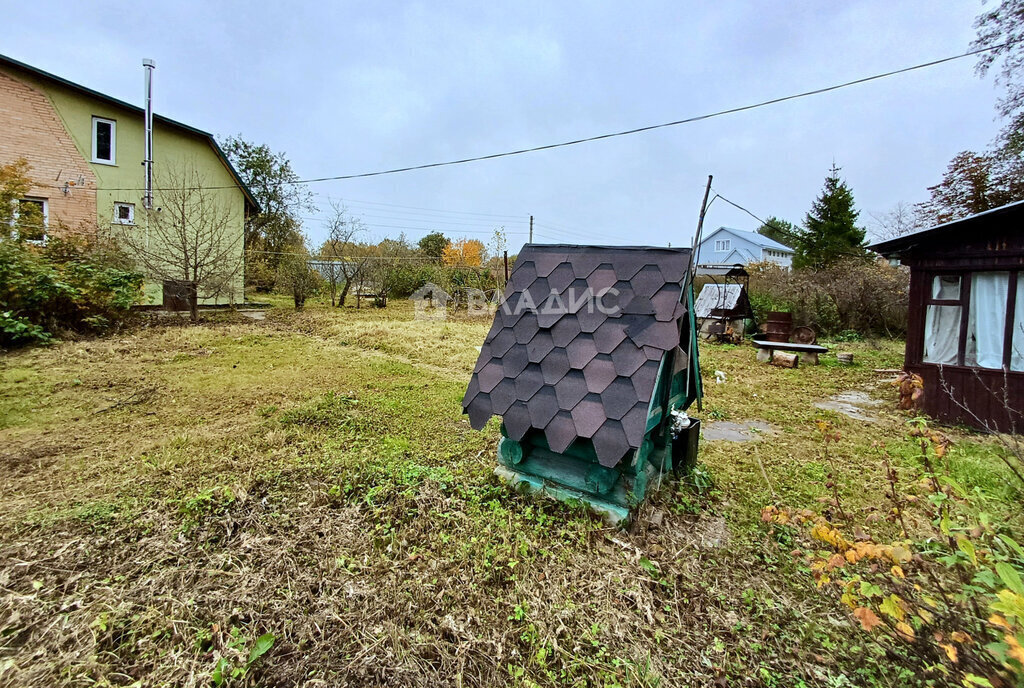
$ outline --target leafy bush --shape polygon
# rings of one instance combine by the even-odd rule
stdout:
[[[78,238],[54,238],[44,249],[5,239],[0,240],[0,345],[4,346],[47,341],[55,331],[103,332],[120,323],[133,305],[141,299],[142,275],[132,270],[127,260],[112,247],[94,239]]]
[[[909,478],[896,471],[884,446],[880,452],[887,479],[885,520],[857,522],[846,514],[834,488],[828,517],[804,509],[798,510],[772,505],[763,509],[762,518],[773,532],[802,537],[792,555],[805,564],[819,593],[846,609],[851,624],[860,629],[879,652],[898,659],[927,685],[1002,686],[1020,685],[1024,675],[1024,551],[1003,523],[984,511],[984,494],[968,492],[942,465],[951,441],[916,418],[910,434],[918,449],[918,465]],[[839,433],[826,421],[819,421],[827,460],[829,444],[840,441]],[[872,534],[869,530],[895,530],[896,538]]]
[[[789,270],[770,262],[749,265],[751,276],[748,294],[757,319],[762,323],[769,311],[787,311],[793,314],[794,325],[809,325],[824,335],[841,334],[848,339],[855,333],[871,335],[898,336],[906,332],[909,276],[906,271],[883,262],[850,258],[821,270],[809,269]]]

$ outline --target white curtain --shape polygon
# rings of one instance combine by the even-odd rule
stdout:
[[[960,285],[961,277],[958,275],[940,275],[933,278],[932,293],[932,298],[938,300],[958,300],[960,297]]]
[[[1024,371],[1024,272],[1020,272],[1017,279],[1014,323],[1013,324],[1012,347],[1010,369],[1014,371]]]
[[[966,365],[992,369],[1001,369],[1003,364],[1003,350],[1005,331],[1009,276],[1009,272],[982,272],[973,274],[972,278],[968,316],[968,336],[965,360]]]
[[[959,345],[959,336],[961,316],[961,306],[946,306],[928,305],[926,311],[923,362],[951,365],[956,365]]]

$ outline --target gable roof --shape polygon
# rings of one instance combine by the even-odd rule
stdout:
[[[532,429],[543,433],[552,452],[562,453],[578,438],[591,440],[600,463],[611,468],[631,449],[639,448],[645,434],[649,408],[662,358],[679,346],[681,319],[687,312],[680,299],[690,260],[690,250],[646,247],[602,247],[526,244],[513,267],[503,300],[481,350],[462,404],[473,428],[482,429],[492,415],[501,416],[509,438],[519,441]],[[597,308],[594,301],[580,299],[581,294],[603,295]]]
[[[745,240],[762,248],[781,251],[789,253],[794,253],[794,249],[761,234],[729,227],[721,226],[705,237],[701,242],[702,245],[722,231],[725,231]]]
[[[1018,201],[995,208],[899,237],[869,245],[867,248],[884,256],[896,256],[906,251],[924,246],[931,242],[947,238],[961,232],[973,231],[992,222],[1001,222],[1016,218],[1024,218],[1024,201]]]
[[[94,90],[58,76],[4,55],[0,54],[0,66],[5,65],[26,71],[40,78],[57,83],[76,92],[99,100],[111,105],[129,110],[140,115],[146,114],[144,108],[132,104]],[[175,129],[206,139],[228,171],[245,197],[253,212],[258,213],[261,209],[254,196],[217,142],[212,134],[188,125],[154,113],[154,121]]]

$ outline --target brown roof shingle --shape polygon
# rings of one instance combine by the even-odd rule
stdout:
[[[486,339],[462,404],[474,428],[481,429],[492,414],[501,415],[510,438],[520,440],[532,429],[543,433],[552,451],[564,452],[578,437],[592,442],[600,464],[614,467],[631,449],[639,448],[646,429],[647,412],[662,356],[678,346],[682,318],[687,311],[679,301],[691,254],[688,249],[527,245],[518,256],[494,323]]]

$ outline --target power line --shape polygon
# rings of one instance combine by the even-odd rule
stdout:
[[[682,125],[752,110],[789,101],[829,92],[978,55],[1011,46],[1024,40],[1020,38],[1000,44],[977,49],[954,55],[832,85],[744,105],[667,122],[555,143],[460,159],[394,168],[370,172],[313,178],[292,182],[296,184],[305,184],[373,177],[457,165],[520,155],[626,136]],[[237,185],[200,187],[206,189],[222,189],[239,188]],[[144,191],[139,188],[105,189],[105,191]]]

